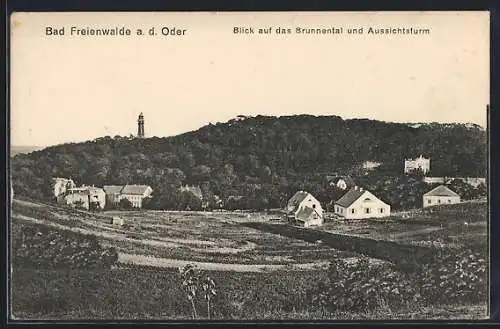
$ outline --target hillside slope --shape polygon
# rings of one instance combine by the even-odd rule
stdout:
[[[383,163],[377,170],[387,175],[401,175],[405,158],[422,155],[431,157],[432,175],[486,176],[487,133],[479,127],[462,124],[399,124],[363,119],[345,120],[336,116],[321,116],[300,115],[281,117],[257,116],[204,126],[198,130],[172,137],[137,139],[117,136],[113,137],[108,136],[83,143],[71,143],[50,147],[27,154],[18,154],[12,158],[12,172],[13,184],[16,195],[46,200],[51,195],[49,180],[53,176],[71,177],[78,183],[98,185],[136,183],[150,184],[155,190],[156,204],[166,208],[174,198],[172,191],[182,184],[200,185],[206,197],[216,194],[224,198],[233,195],[259,195],[274,205],[284,201],[293,190],[300,188],[317,189],[324,183],[325,175],[337,172],[358,175],[362,162],[374,161]]]

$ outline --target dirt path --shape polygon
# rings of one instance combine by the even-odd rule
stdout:
[[[16,199],[15,200],[14,198],[13,203],[17,203],[23,205],[25,205],[29,207],[42,207],[47,205],[45,205],[28,201]]]
[[[178,268],[183,267],[188,264],[196,265],[199,269],[213,271],[257,272],[261,272],[274,271],[282,269],[297,270],[308,270],[328,266],[329,262],[325,262],[309,263],[289,265],[273,264],[230,264],[220,263],[202,262],[183,260],[160,258],[152,256],[132,254],[120,253],[118,260],[120,263],[146,266],[150,266],[168,268]]]
[[[217,271],[255,272],[273,271],[283,269],[305,270],[312,269],[328,265],[329,261],[289,265],[273,264],[230,264],[220,263],[200,262],[185,260],[180,260],[164,258],[160,258],[152,256],[123,253],[119,252],[118,262],[126,264],[172,268],[178,268],[184,266],[189,263],[196,265],[201,269]],[[130,241],[141,244],[155,244],[160,241],[143,240],[139,241],[104,232],[97,232],[81,228],[67,226],[55,223],[52,223],[23,215],[15,214],[14,218],[45,225],[59,229],[76,232],[87,235],[94,235],[112,240],[125,241]],[[175,247],[178,245],[172,245]]]

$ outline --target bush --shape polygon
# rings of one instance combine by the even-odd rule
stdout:
[[[349,264],[342,260],[334,260],[331,264],[328,271],[328,279],[318,283],[310,292],[309,300],[317,307],[331,311],[355,311],[384,309],[388,308],[392,310],[410,307],[416,303],[420,305],[427,306],[442,304],[486,303],[488,294],[487,264],[484,257],[477,253],[473,253],[467,250],[436,249],[434,258],[427,262],[417,265],[413,273],[406,273],[389,264],[379,265],[370,265],[367,258],[362,258],[354,264]]]
[[[421,289],[421,294],[425,302],[431,303],[442,302],[483,302],[487,300],[488,296],[488,289],[487,264],[484,256],[478,253],[474,253],[468,250],[463,250],[452,252],[445,250],[438,250],[432,263],[423,264],[417,276],[417,284]]]
[[[401,272],[395,270],[390,264],[376,265],[370,265],[368,259],[364,257],[352,264],[350,264],[343,260],[334,260],[331,264],[328,271],[328,279],[320,283],[315,290],[311,292],[311,301],[319,307],[327,310],[331,312],[342,311],[356,312],[359,311],[366,311],[383,308],[396,308],[407,307],[410,302],[418,299],[418,294],[413,287],[408,276]]]
[[[20,231],[13,239],[13,264],[20,266],[42,268],[110,268],[118,260],[118,254],[114,248],[102,248],[94,235],[84,235],[67,231],[56,231],[40,225],[24,226]]]

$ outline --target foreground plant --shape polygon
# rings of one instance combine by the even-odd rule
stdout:
[[[202,288],[204,295],[205,299],[207,302],[207,308],[208,318],[210,319],[211,315],[210,306],[210,302],[212,298],[212,297],[216,295],[215,284],[213,280],[209,277],[207,276],[203,279],[202,284]]]
[[[193,314],[193,318],[196,319],[197,317],[197,312],[194,300],[196,296],[198,288],[198,283],[199,275],[197,270],[195,266],[188,263],[184,268],[180,268],[180,273],[182,285],[185,290],[187,298],[190,302],[192,306]]]
[[[186,293],[187,298],[190,302],[192,307],[193,313],[193,318],[196,319],[198,315],[195,301],[197,297],[198,292],[200,289],[202,294],[207,303],[207,308],[208,318],[211,319],[211,303],[212,299],[216,294],[216,289],[215,282],[208,276],[203,276],[200,272],[193,264],[188,264],[184,267],[179,269],[180,273],[181,281],[183,287]]]

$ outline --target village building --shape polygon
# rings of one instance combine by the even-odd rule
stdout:
[[[153,191],[151,187],[147,185],[125,185],[120,193],[120,200],[125,199],[129,200],[134,208],[142,208],[142,206],[144,199],[151,197],[152,191]]]
[[[419,155],[421,156],[415,159],[405,159],[404,173],[411,173],[411,172],[416,170],[420,170],[425,174],[429,172],[430,170],[430,159],[426,158],[421,155]]]
[[[92,209],[104,209],[106,204],[106,195],[103,189],[101,188],[95,187],[91,186],[93,187],[88,187],[89,199],[89,207]]]
[[[200,187],[198,186],[192,186],[186,185],[180,187],[180,192],[183,193],[183,192],[190,193],[200,200],[203,200],[203,194]]]
[[[372,161],[366,161],[362,164],[362,168],[365,170],[372,170],[377,168],[381,166],[381,164],[380,162]]]
[[[82,186],[68,189],[64,195],[64,200],[66,204],[75,207],[77,207],[89,210],[90,209],[104,209],[106,202],[106,197],[105,193],[103,189],[91,186]]]
[[[150,197],[153,191],[151,187],[147,185],[106,185],[102,188],[105,192],[106,197],[106,201],[110,206],[117,207],[119,206],[121,200],[126,199],[131,202],[132,206],[135,208],[142,208],[143,200]]]
[[[368,190],[356,186],[352,188],[338,200],[334,204],[334,213],[337,215],[346,219],[354,219],[377,218],[390,216],[391,206],[381,200]]]
[[[440,185],[433,189],[423,195],[423,208],[427,207],[446,204],[454,204],[462,202],[459,195],[446,186]]]
[[[121,191],[123,188],[123,186],[113,185],[106,185],[102,187],[104,191],[106,196],[106,203],[111,206],[115,207],[119,205],[120,199]]]
[[[68,189],[76,188],[76,184],[74,182],[71,178],[66,178],[56,177],[52,179],[52,182],[53,194],[56,199],[58,199],[65,194]]]
[[[328,184],[330,185],[328,186],[335,186],[338,188],[342,190],[346,190],[351,188],[354,187],[355,183],[353,179],[349,176],[337,176],[330,179]]]
[[[323,225],[324,221],[323,213],[323,209],[319,201],[313,196],[309,193],[304,191],[298,191],[288,202],[285,210],[286,216],[289,222],[293,224],[298,225],[305,227],[314,226],[319,226]]]

